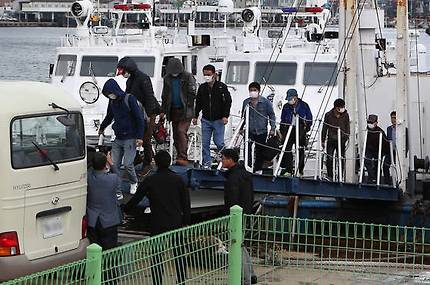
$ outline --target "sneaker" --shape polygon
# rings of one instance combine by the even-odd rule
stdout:
[[[119,193],[116,193],[117,200],[122,200],[123,198],[123,194],[118,192]]]
[[[286,171],[280,174],[283,175],[281,176],[288,177],[292,175],[290,172]]]
[[[145,208],[144,213],[146,214],[150,214],[151,212],[151,211],[150,207],[146,207],[148,208]]]
[[[134,184],[130,184],[130,194],[134,195],[135,194],[137,190],[137,185],[138,187],[137,183],[132,183]]]
[[[254,173],[261,175],[263,174],[263,171],[261,170],[259,170]]]

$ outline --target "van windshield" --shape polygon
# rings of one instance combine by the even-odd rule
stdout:
[[[84,157],[85,153],[85,145],[83,121],[81,113],[72,113],[68,114],[64,113],[30,117],[18,117],[13,120],[11,126],[11,140],[12,168],[17,169],[53,164],[48,160],[50,159],[55,163],[60,163],[80,159]]]

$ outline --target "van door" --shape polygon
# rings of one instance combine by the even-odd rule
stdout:
[[[12,160],[12,180],[20,181],[19,183],[27,185],[24,191],[23,203],[24,211],[23,236],[19,238],[23,253],[31,260],[63,252],[77,248],[82,235],[81,229],[86,205],[86,174],[85,145],[82,114],[73,112],[69,114],[57,113],[15,118],[12,122],[12,142],[11,146]]]

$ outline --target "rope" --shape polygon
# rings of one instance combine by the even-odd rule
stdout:
[[[269,58],[268,64],[266,65],[262,78],[265,78],[264,74],[265,75],[268,69],[273,56],[278,47],[278,44],[281,38],[279,37],[276,42],[276,44],[272,50],[272,52]],[[265,88],[267,85],[268,80],[269,80],[273,70],[274,66],[274,64],[273,63],[268,77],[266,81],[265,79],[265,83],[261,92],[262,93],[264,92]],[[281,50],[284,45],[288,37],[289,33],[291,29],[291,24],[288,29],[287,33],[282,42],[281,48]],[[281,52],[279,51],[274,62],[275,63],[276,63],[278,59]],[[300,0],[298,7],[299,8],[302,4],[303,0]],[[285,26],[283,26],[281,30],[282,35],[285,28]],[[297,15],[298,11],[298,9],[297,10],[294,15],[294,17]]]

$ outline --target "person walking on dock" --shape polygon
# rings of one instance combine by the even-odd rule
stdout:
[[[264,149],[268,135],[272,136],[275,135],[276,125],[276,119],[272,104],[267,98],[260,96],[261,87],[258,82],[253,82],[248,85],[249,97],[243,101],[242,114],[245,115],[247,107],[249,111],[249,122],[244,122],[249,125],[247,127],[250,142],[248,150],[249,155],[248,166],[251,162],[253,157],[252,154],[252,148],[251,146],[254,141],[255,145],[255,158],[254,171],[257,173],[262,174],[264,159]],[[267,126],[269,122],[271,128],[269,132]]]
[[[112,128],[115,134],[115,139],[112,144],[112,151],[113,163],[118,166],[123,165],[128,175],[130,186],[130,193],[134,194],[136,192],[138,179],[137,178],[133,162],[136,154],[136,146],[139,147],[143,145],[144,127],[143,113],[138,105],[135,97],[128,94],[122,90],[114,79],[109,79],[103,87],[102,92],[109,100],[106,116],[100,126],[99,134],[103,134],[106,127],[114,121]]]
[[[196,126],[199,113],[202,112],[201,124],[202,142],[202,165],[206,168],[211,168],[211,161],[210,144],[213,135],[213,140],[219,152],[224,146],[224,140],[225,126],[228,122],[230,114],[231,102],[231,97],[227,87],[224,83],[216,80],[216,73],[214,65],[206,65],[203,69],[203,74],[205,79],[205,83],[201,84],[198,89],[197,94],[195,108],[195,116],[192,123]]]
[[[156,164],[157,170],[154,174],[149,176],[140,184],[136,193],[128,203],[123,207],[126,213],[136,206],[146,195],[149,199],[151,211],[149,229],[151,237],[159,234],[177,229],[190,223],[190,215],[191,211],[189,191],[181,177],[170,169],[171,157],[168,152],[162,150],[157,153],[154,158]],[[177,279],[177,284],[184,284],[186,277],[186,263],[183,257],[184,253],[183,244],[175,240],[173,243],[175,247],[173,251],[175,256],[175,263]],[[154,257],[153,261],[152,274],[153,284],[163,284],[162,280],[163,272],[163,262],[161,254],[157,253]]]
[[[346,143],[348,141],[350,132],[350,122],[349,115],[345,108],[345,101],[339,98],[334,101],[334,105],[333,109],[326,113],[324,119],[322,130],[321,138],[322,148],[327,147],[326,151],[327,155],[326,163],[327,171],[327,177],[331,180],[333,180],[333,167],[334,151],[341,153],[342,157],[342,165],[345,165],[344,160],[345,159]],[[339,135],[338,133],[340,129],[340,150],[338,149]]]
[[[100,152],[95,152],[92,161],[92,168],[89,170],[87,180],[88,187],[87,200],[87,208],[86,213],[88,220],[88,237],[91,243],[96,243],[100,245],[103,250],[111,249],[117,245],[118,237],[118,225],[120,225],[122,220],[122,215],[119,203],[117,199],[117,194],[121,192],[121,180],[118,175],[116,168],[110,156]],[[112,173],[108,173],[107,166],[108,165]]]
[[[188,158],[187,154],[188,142],[188,134],[187,134],[191,121],[194,116],[194,104],[196,93],[196,83],[192,74],[185,71],[181,61],[176,58],[170,58],[166,67],[166,74],[163,79],[162,102],[162,112],[159,117],[166,116],[168,121],[172,122],[174,144],[176,149],[176,164],[184,166],[188,165]]]
[[[222,166],[228,169],[226,175],[226,179],[224,183],[224,205],[226,214],[228,214],[232,206],[237,205],[243,209],[243,214],[253,214],[254,193],[254,189],[252,177],[252,174],[246,171],[244,167],[238,164],[239,154],[237,150],[233,149],[224,149],[222,152]],[[257,277],[253,269],[250,257],[245,245],[242,245],[242,285],[257,284]]]
[[[135,61],[129,57],[123,57],[119,62],[117,66],[117,75],[121,75],[127,79],[126,86],[126,92],[134,95],[144,108],[146,116],[145,118],[147,122],[144,134],[143,140],[144,154],[143,163],[145,167],[144,172],[150,171],[153,154],[151,140],[155,127],[156,116],[161,113],[161,107],[154,94],[152,83],[150,77],[139,69]]]
[[[284,169],[284,174],[293,174],[293,161],[292,146],[295,145],[299,150],[299,158],[294,158],[299,160],[298,169],[295,169],[296,173],[301,176],[303,175],[304,165],[304,153],[306,145],[306,135],[311,129],[313,117],[309,105],[298,97],[297,89],[289,89],[287,92],[287,103],[283,107],[281,115],[281,123],[280,130],[285,140],[289,127],[292,126],[292,130],[289,137],[286,148],[286,152],[284,155],[281,165]],[[296,142],[296,131],[299,131],[299,142],[297,147]],[[298,118],[299,126],[297,126],[297,116]]]

